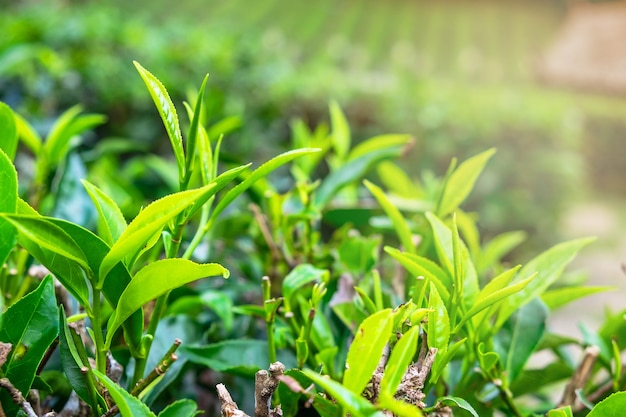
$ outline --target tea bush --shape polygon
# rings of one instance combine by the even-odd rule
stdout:
[[[212,380],[223,416],[244,415],[231,396],[257,416],[315,414],[322,416],[407,416],[492,415],[604,416],[624,408],[622,353],[626,332],[622,313],[610,317],[598,332],[585,328],[583,340],[545,328],[549,313],[575,299],[610,288],[558,285],[567,263],[592,239],[581,239],[558,244],[521,265],[511,266],[502,259],[525,238],[521,232],[508,232],[489,240],[482,238],[473,214],[461,208],[495,150],[486,150],[459,163],[455,158],[443,176],[418,183],[392,162],[403,157],[414,140],[408,134],[381,135],[355,144],[345,115],[336,103],[329,105],[331,125],[310,129],[302,120],[292,123],[292,148],[255,168],[222,159],[222,135],[202,122],[207,77],[192,102],[185,103],[186,129],[163,83],[138,63],[134,65],[153,99],[171,145],[173,163],[155,154],[153,164],[163,168],[171,190],[164,196],[143,206],[129,223],[105,185],[113,176],[97,179],[104,168],[94,165],[89,172],[74,169],[77,141],[104,119],[73,108],[62,114],[43,139],[27,121],[4,104],[0,105],[0,167],[3,197],[0,201],[1,312],[0,319],[0,402],[4,415],[42,416],[54,410],[65,415],[192,416],[198,412],[198,401],[207,402],[202,386]],[[80,183],[91,201],[94,223],[79,224],[81,205],[68,210],[68,184]],[[15,168],[15,156],[28,151],[34,160],[34,175]],[[541,351],[555,355],[548,365],[537,370],[530,359]],[[567,381],[562,398],[554,400],[553,383]],[[364,178],[375,169],[381,185]]]

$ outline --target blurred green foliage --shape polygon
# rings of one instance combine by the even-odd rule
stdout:
[[[414,179],[427,180],[446,166],[452,154],[463,158],[495,145],[500,156],[469,202],[487,236],[514,228],[529,231],[529,251],[558,241],[557,221],[564,208],[582,194],[590,181],[583,149],[588,149],[588,119],[598,113],[606,114],[607,102],[537,88],[532,82],[532,58],[553,32],[564,11],[560,2],[513,2],[507,6],[482,1],[475,6],[460,2],[450,6],[398,1],[392,5],[373,3],[371,14],[363,1],[335,5],[328,1],[305,7],[295,3],[265,2],[248,6],[239,1],[200,3],[182,1],[173,11],[162,4],[75,2],[25,2],[8,6],[0,18],[4,36],[0,37],[0,98],[43,130],[68,107],[80,102],[88,110],[106,115],[110,122],[82,142],[81,149],[93,150],[91,172],[126,172],[116,179],[122,190],[133,184],[134,192],[125,196],[130,214],[146,200],[167,192],[168,170],[151,157],[122,162],[122,167],[108,157],[113,150],[129,156],[148,149],[164,154],[164,133],[156,128],[156,114],[143,93],[130,62],[136,59],[161,73],[175,103],[191,96],[188,89],[209,72],[205,117],[207,124],[223,121],[230,134],[224,144],[223,156],[235,162],[263,160],[287,147],[291,120],[298,116],[310,127],[327,121],[326,103],[331,99],[338,100],[350,121],[355,143],[376,132],[400,129],[417,137],[415,149],[401,163]],[[511,16],[510,39],[493,39],[501,30],[501,17]],[[98,140],[103,137],[134,138],[117,148]],[[478,16],[485,25],[474,24]],[[325,18],[332,11],[334,19]]]

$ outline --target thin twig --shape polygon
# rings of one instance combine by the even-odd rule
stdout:
[[[12,384],[8,378],[0,378],[0,388],[3,388],[8,391],[12,399],[15,404],[22,408],[22,409],[28,417],[38,417],[30,403],[23,397],[21,392],[16,388]]]
[[[157,366],[143,379],[139,380],[135,386],[131,389],[130,394],[137,397],[140,394],[155,380],[161,375],[163,375],[178,358],[175,352],[182,343],[182,341],[177,338],[159,362]],[[117,405],[113,405],[102,417],[112,417],[119,413],[119,409]]]
[[[584,386],[592,374],[593,368],[599,354],[599,348],[596,346],[590,346],[585,349],[583,359],[565,389],[560,405],[561,407],[575,404],[577,398],[576,391]]]

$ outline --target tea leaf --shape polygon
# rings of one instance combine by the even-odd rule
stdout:
[[[431,310],[428,314],[428,323],[427,327],[428,343],[428,348],[437,348],[437,355],[433,367],[444,366],[441,362],[448,347],[448,343],[450,338],[450,324],[448,312],[445,306],[444,302],[439,294],[435,285],[431,282],[430,289],[430,293],[428,307]]]
[[[185,175],[185,158],[178,116],[175,108],[166,89],[160,81],[156,77],[137,62],[132,61],[148,89],[160,115],[168,134],[177,163],[178,168],[179,180],[182,182]]]
[[[169,222],[184,210],[189,207],[208,190],[215,185],[211,184],[201,188],[172,194],[155,201],[143,209],[128,226],[112,247],[110,251],[103,260],[99,269],[98,286],[101,287],[104,279],[108,273],[117,263],[126,258],[131,258],[156,234]]]
[[[401,146],[403,147],[410,143],[413,139],[412,135],[404,134],[386,134],[373,137],[362,142],[353,147],[348,156],[347,160],[352,160],[371,152],[374,151],[395,146]]]
[[[446,184],[437,214],[441,219],[452,212],[465,200],[472,190],[477,179],[490,157],[495,153],[495,149],[492,148],[466,160],[460,164],[456,170],[451,174]]]
[[[439,218],[432,213],[427,212],[426,216],[431,225],[433,231],[436,250],[440,262],[452,277],[454,277],[455,271],[455,259],[453,239],[453,233]],[[469,255],[469,251],[463,242],[459,241],[457,253],[457,258],[462,258],[458,261],[462,266],[464,273],[463,286],[463,290],[462,294],[464,306],[467,307],[471,306],[474,302],[479,290],[477,274],[473,263]]]
[[[57,319],[58,313],[52,276],[48,274],[34,291],[24,296],[8,308],[0,317],[0,341],[12,344],[13,348],[9,354],[8,359],[2,367],[3,376],[9,379],[14,386],[26,396],[33,382],[39,366],[48,348],[58,335],[59,328]],[[11,411],[15,406],[6,390],[0,390],[0,397],[5,412],[11,416]]]
[[[586,417],[618,417],[622,416],[626,407],[626,392],[622,391],[611,395],[597,404],[591,411]]]
[[[392,412],[394,416],[405,417],[420,417],[424,415],[422,411],[417,407],[415,405],[398,400],[394,397],[385,392],[381,392],[379,400],[379,406],[383,408]]]
[[[347,162],[343,164],[324,179],[315,193],[313,206],[319,211],[326,207],[333,197],[344,187],[362,178],[369,170],[373,166],[381,161],[399,156],[403,150],[398,146],[393,146],[385,148],[374,150]]]
[[[526,239],[526,233],[522,231],[514,231],[500,234],[489,241],[485,246],[481,254],[477,263],[477,269],[482,275],[488,268],[493,267],[495,263]]]
[[[542,301],[545,303],[550,310],[554,310],[578,299],[597,293],[616,290],[618,287],[604,286],[576,286],[574,287],[565,287],[547,291],[541,296]]]
[[[316,384],[322,388],[339,404],[343,407],[344,411],[355,417],[384,417],[384,414],[376,409],[375,406],[368,401],[358,393],[356,393],[345,386],[306,368],[303,373]]]
[[[185,219],[188,220],[192,218],[209,200],[212,197],[225,187],[230,182],[241,174],[245,170],[252,164],[247,164],[237,167],[236,167],[224,172],[213,180],[208,182],[205,193],[200,196],[189,210],[185,214]]]
[[[371,378],[376,368],[393,329],[393,311],[390,309],[385,309],[374,314],[365,319],[360,325],[357,330],[353,341],[349,349],[346,362],[346,370],[344,374],[343,383],[346,389],[357,395],[361,394],[364,389]]]
[[[416,352],[419,336],[420,326],[413,326],[410,330],[403,334],[394,347],[390,356],[381,381],[380,390],[381,394],[386,394],[390,397],[394,396],[401,381]]]
[[[158,417],[194,417],[199,413],[196,402],[194,400],[186,399],[181,399],[174,402],[170,404],[158,414]]]
[[[506,374],[510,382],[514,381],[519,375],[541,339],[544,333],[545,327],[545,322],[548,312],[546,307],[540,300],[535,299],[518,310],[505,324],[496,336],[495,344],[496,350],[500,353]]]
[[[4,151],[0,148],[0,184],[2,184],[2,194],[0,197],[0,213],[6,213],[11,214],[16,212],[18,195],[17,173],[10,159]],[[15,245],[17,241],[17,231],[13,225],[3,218],[0,218],[0,266],[4,264]],[[5,105],[1,101],[0,105]],[[0,123],[2,122],[0,114]],[[0,106],[0,110],[3,108]]]
[[[174,289],[199,279],[212,276],[222,276],[228,279],[229,271],[219,264],[198,264],[185,259],[164,259],[152,263],[138,271],[121,294],[113,315],[109,320],[107,338],[107,346],[109,346],[115,332],[124,321],[148,302]]]
[[[68,326],[66,316],[62,306],[59,310],[59,323],[60,327],[59,336],[59,345],[60,357],[63,370],[72,388],[80,398],[92,407],[92,409],[96,409],[97,404],[93,402],[89,386],[89,382],[87,373],[81,371],[83,367],[91,368],[88,362],[84,363],[77,349],[74,338],[71,333],[72,331]],[[81,348],[84,350],[84,346]]]
[[[480,294],[475,303],[465,314],[462,321],[458,324],[458,328],[474,315],[500,301],[521,290],[526,287],[535,276],[535,275],[508,287],[497,290],[491,293],[485,293],[481,292],[482,298]]]
[[[106,120],[104,116],[94,114],[80,115],[82,108],[77,105],[64,112],[57,120],[54,124],[43,146],[43,150],[45,153],[48,163],[52,165],[57,165],[66,155],[69,150],[70,141],[75,136],[91,128],[101,124]]]
[[[93,371],[109,393],[118,407],[122,417],[157,417],[143,402],[126,391],[114,382],[109,379],[106,375],[94,369]]]
[[[437,399],[437,402],[447,406],[457,407],[469,412],[473,417],[479,417],[479,416],[472,406],[464,399],[459,397],[449,396],[445,396]]]
[[[113,245],[123,233],[127,226],[126,221],[120,209],[114,201],[100,189],[86,180],[81,180],[82,183],[94,204],[99,214],[98,225],[98,232],[101,238],[109,245]]]
[[[517,276],[521,280],[519,277],[527,277],[536,272],[537,276],[522,290],[510,296],[502,307],[498,314],[498,318],[494,327],[498,329],[507,319],[512,314],[522,306],[537,297],[541,296],[549,286],[556,282],[561,275],[566,265],[574,258],[578,251],[591,242],[594,238],[584,238],[558,244],[549,249],[533,259],[522,268]],[[517,278],[513,281],[519,281]]]
[[[410,274],[416,277],[422,276],[427,280],[434,283],[443,299],[449,300],[450,295],[448,289],[453,287],[452,277],[438,265],[429,259],[416,255],[407,253],[403,253],[396,249],[387,246],[383,249],[402,264]]]
[[[18,130],[13,112],[9,106],[2,102],[0,102],[0,150],[3,151],[11,162],[15,157],[18,141]]]
[[[562,407],[557,409],[551,410],[547,413],[547,417],[573,417],[572,411],[570,406],[565,406],[567,407]]]
[[[4,214],[0,214],[8,221],[16,227],[19,233],[18,240],[21,245],[23,241],[28,240],[36,244],[41,248],[61,256],[78,264],[86,271],[91,271],[86,259],[86,257],[79,245],[66,233],[50,221],[44,217],[35,215]]]
[[[199,132],[202,105],[203,103],[205,89],[208,78],[208,73],[204,78],[197,97],[192,118],[187,137],[187,141],[185,167],[185,177],[183,181],[185,188],[189,181],[193,170],[193,166],[196,154],[197,140]]]
[[[329,106],[331,121],[332,134],[334,151],[341,161],[345,160],[349,150],[351,142],[350,129],[349,125],[339,105],[334,101],[332,101]]]
[[[228,340],[212,344],[202,346],[194,345],[195,346],[183,345],[179,350],[181,356],[196,364],[202,365],[219,372],[225,372],[248,376],[253,376],[258,370],[267,368],[269,363],[268,346],[266,341],[258,340],[251,340],[238,339],[234,340]]]
[[[33,153],[35,155],[39,156],[43,145],[43,142],[40,136],[36,131],[26,120],[16,113],[14,113],[14,116],[18,132],[18,135],[21,140]]]
[[[232,189],[228,191],[224,197],[220,201],[212,212],[211,217],[216,218],[233,200],[244,192],[253,184],[258,180],[266,176],[271,172],[283,165],[298,157],[320,151],[317,149],[304,148],[290,151],[281,154],[271,159],[260,166],[255,170],[242,182]]]
[[[417,249],[413,239],[413,235],[403,215],[391,201],[387,197],[381,188],[366,180],[365,179],[364,184],[376,199],[390,219],[404,249],[410,253],[415,253]]]
[[[282,287],[282,292],[284,299],[284,306],[286,312],[292,311],[291,301],[293,294],[303,286],[313,282],[324,282],[328,280],[329,273],[328,270],[317,268],[309,264],[299,264],[292,270],[287,275],[283,280]]]
[[[91,270],[98,270],[102,261],[111,248],[101,239],[89,230],[70,222],[58,219],[53,219],[48,219],[55,225],[62,229],[66,233],[81,247],[86,255]],[[106,300],[111,306],[116,307],[121,294],[131,280],[130,274],[124,265],[118,264],[109,272],[102,288],[102,292]],[[139,347],[143,329],[143,314],[142,310],[138,310],[128,319],[123,324],[125,335],[125,340],[132,349],[136,349]],[[89,306],[89,298],[88,293],[85,293],[86,301],[81,300],[82,306]],[[65,286],[65,282],[61,275],[57,275],[59,279]],[[48,267],[54,273],[55,269]]]
[[[423,195],[423,191],[417,182],[414,182],[402,168],[390,161],[382,161],[377,167],[378,176],[385,187],[392,195],[396,195],[408,199],[420,199]]]

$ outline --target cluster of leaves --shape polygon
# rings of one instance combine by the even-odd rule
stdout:
[[[602,415],[607,408],[623,407],[624,376],[620,358],[626,330],[621,316],[612,317],[598,334],[586,328],[584,341],[548,332],[545,323],[549,311],[605,287],[557,287],[565,266],[590,239],[582,239],[557,245],[522,266],[508,267],[501,259],[525,238],[520,232],[508,232],[484,243],[473,215],[460,209],[494,150],[485,151],[459,164],[454,159],[444,178],[416,182],[390,161],[403,155],[412,142],[410,135],[381,135],[352,146],[350,126],[338,105],[330,103],[331,125],[310,129],[301,121],[293,122],[293,150],[280,154],[253,170],[247,165],[233,166],[219,174],[222,136],[202,123],[206,78],[191,105],[185,104],[190,126],[183,137],[178,114],[163,83],[139,64],[135,64],[159,112],[176,159],[170,193],[146,205],[129,223],[105,188],[81,179],[98,217],[93,229],[54,215],[64,203],[59,184],[77,180],[67,168],[80,134],[104,121],[71,108],[56,122],[45,140],[22,118],[5,105],[0,105],[0,168],[3,196],[0,202],[0,285],[3,312],[0,316],[1,402],[5,415],[34,415],[27,394],[34,389],[55,410],[96,415],[153,416],[150,406],[162,415],[193,416],[198,411],[194,400],[181,400],[183,372],[200,379],[207,370],[229,382],[235,376],[246,379],[280,359],[288,368],[275,396],[286,416],[298,415],[304,405],[310,403],[320,416],[440,415],[455,407],[455,415],[491,416],[499,411],[518,416],[547,412],[552,416],[568,416],[617,391],[588,415]],[[560,410],[550,400],[549,385],[579,374],[567,345],[594,346],[600,358],[575,388],[578,402],[565,400]],[[35,175],[29,178],[17,173],[14,163],[20,140],[34,157]],[[541,371],[526,366],[533,353],[550,350],[558,359]],[[270,182],[269,174],[291,162],[289,183]],[[386,190],[362,178],[374,169]],[[240,383],[240,397],[251,398],[249,384]],[[199,278],[234,276],[231,283]],[[176,401],[166,400],[173,390]],[[240,203],[246,193],[249,205]]]

